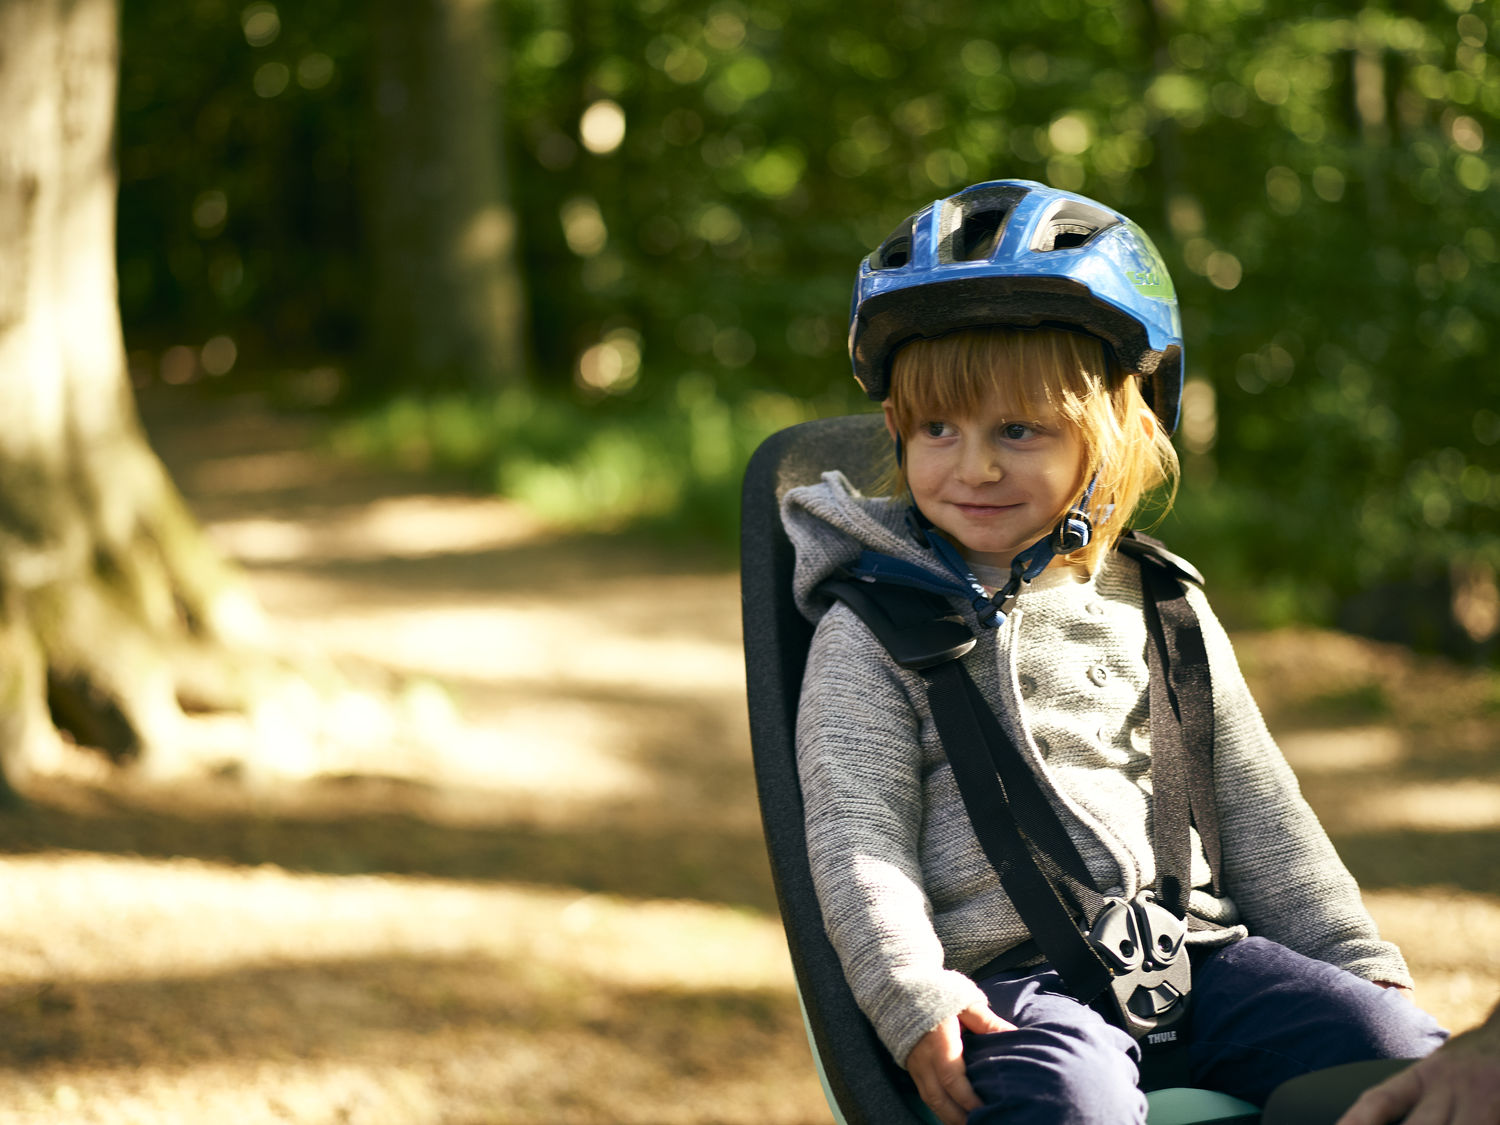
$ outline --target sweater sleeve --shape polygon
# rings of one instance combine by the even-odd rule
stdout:
[[[1215,791],[1223,856],[1224,891],[1235,901],[1250,931],[1365,978],[1411,986],[1411,978],[1397,946],[1381,939],[1357,886],[1301,791],[1295,776],[1269,732],[1241,672],[1228,637],[1200,592],[1190,592],[1202,626],[1212,669],[1215,719]]]
[[[797,748],[812,873],[826,928],[854,997],[895,1059],[901,1064],[923,1034],[970,1005],[984,1002],[983,992],[965,975],[944,968],[944,950],[932,924],[932,907],[923,885],[918,845],[924,810],[920,720],[898,669],[857,617],[837,604],[820,621],[811,646],[798,715]]]

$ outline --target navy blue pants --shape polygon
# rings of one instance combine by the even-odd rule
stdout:
[[[1400,992],[1384,989],[1333,966],[1303,956],[1267,939],[1250,937],[1195,960],[1187,1079],[1194,1086],[1221,1091],[1261,1106],[1279,1083],[1314,1070],[1368,1058],[1422,1058],[1442,1043],[1448,1034]],[[986,1035],[965,1034],[965,1057],[969,1079],[985,1106],[969,1115],[967,1125],[1144,1125],[1147,1104],[1137,1085],[1139,1052],[1134,1039],[1064,992],[1056,971],[1043,967],[1006,973],[979,982],[996,1014],[1018,1025],[1015,1031]]]

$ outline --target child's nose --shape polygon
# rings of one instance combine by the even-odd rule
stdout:
[[[972,485],[997,481],[1003,474],[999,453],[990,442],[974,441],[965,444],[959,467],[960,478],[963,483]]]

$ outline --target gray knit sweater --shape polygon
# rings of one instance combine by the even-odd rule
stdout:
[[[941,564],[907,532],[903,506],[862,496],[837,472],[786,494],[782,518],[797,552],[795,591],[801,611],[817,623],[800,700],[797,746],[813,875],[825,925],[856,999],[898,1062],[934,1026],[984,997],[965,974],[1029,937],[974,836],[928,710],[923,680],[897,667],[861,621],[841,603],[830,606],[813,592],[824,579],[867,547],[944,573]],[[1094,575],[1055,566],[1024,590],[1000,629],[980,628],[962,598],[954,601],[980,639],[964,662],[1067,825],[1100,890],[1128,897],[1153,884],[1147,642],[1138,567],[1115,552]],[[1300,792],[1243,680],[1228,639],[1200,591],[1188,591],[1205,636],[1213,679],[1215,788],[1223,855],[1223,896],[1210,897],[1208,864],[1194,832],[1191,912],[1212,925],[1189,936],[1194,943],[1224,943],[1251,931],[1370,979],[1411,985],[1405,963],[1393,944],[1380,940],[1353,881]]]

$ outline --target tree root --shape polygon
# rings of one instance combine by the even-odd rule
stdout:
[[[51,482],[54,502],[30,557],[47,560],[31,572],[47,574],[46,582],[28,582],[12,568],[0,571],[0,700],[6,704],[0,727],[0,773],[13,786],[23,786],[27,775],[54,772],[69,744],[99,752],[108,763],[154,774],[175,774],[194,766],[183,743],[185,705],[194,712],[248,710],[278,671],[256,639],[264,634],[259,612],[240,575],[212,550],[142,436],[122,449],[116,444],[108,476],[86,460],[81,474]]]

